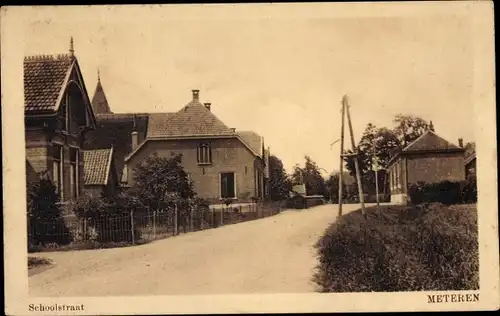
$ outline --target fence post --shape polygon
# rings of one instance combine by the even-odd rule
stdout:
[[[221,215],[220,218],[220,225],[223,226],[223,222],[224,210],[224,206],[222,206],[220,214]]]
[[[153,240],[156,240],[156,214],[157,210],[155,209],[153,212]]]
[[[87,218],[88,217],[84,216],[83,229],[83,240],[86,241],[87,239]]]
[[[130,213],[131,221],[131,228],[132,244],[135,244],[135,240],[134,227],[134,223],[133,208],[132,208]]]
[[[193,216],[193,208],[194,207],[190,206],[190,230],[191,232],[194,231]]]
[[[175,205],[174,210],[174,235],[177,235],[178,233],[178,208],[177,203],[173,204]]]

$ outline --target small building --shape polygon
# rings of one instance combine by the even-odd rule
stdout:
[[[95,119],[78,61],[73,51],[73,40],[71,39],[69,54],[28,56],[24,58],[24,103],[27,179],[28,188],[42,177],[51,179],[62,202],[75,201],[83,190],[84,183],[82,175],[84,171],[83,146],[87,132],[94,129],[96,125]]]
[[[388,166],[390,181],[391,203],[406,204],[408,201],[408,189],[411,185],[419,182],[434,183],[445,181],[460,181],[465,179],[464,156],[465,151],[461,138],[459,141],[459,147],[453,144],[440,137],[433,130],[428,130],[390,159]]]
[[[476,177],[476,155],[475,151],[473,152],[465,158],[464,162],[465,168],[465,173],[466,179],[470,179],[471,178],[475,179]]]
[[[84,189],[86,194],[92,197],[111,196],[115,196],[119,190],[119,181],[116,170],[113,153],[113,148],[108,149],[86,150],[84,152],[84,180],[85,184]]]

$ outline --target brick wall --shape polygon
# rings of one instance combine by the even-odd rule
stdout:
[[[408,162],[408,183],[411,184],[421,181],[429,183],[435,183],[447,180],[450,181],[460,181],[465,179],[464,158],[463,153],[449,153],[447,154],[437,154],[421,156],[411,156],[407,158]]]
[[[194,188],[198,196],[209,200],[214,203],[220,201],[220,172],[235,172],[236,190],[238,202],[249,202],[257,193],[258,174],[262,172],[259,161],[238,139],[218,139],[216,140],[211,140],[212,156],[212,165],[198,165],[197,160],[197,147],[200,141],[194,140],[172,141],[148,141],[132,158],[126,165],[129,169],[128,176],[128,181],[129,185],[133,185],[133,170],[137,163],[143,161],[149,156],[155,153],[163,157],[168,157],[173,153],[183,153],[182,165],[190,175],[191,179],[194,184]]]

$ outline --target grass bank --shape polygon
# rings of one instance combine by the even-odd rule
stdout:
[[[462,290],[474,290],[479,288],[478,238],[477,219],[477,212],[475,204],[445,206],[441,204],[429,204],[417,206],[381,206],[379,210],[375,207],[368,208],[366,221],[359,210],[345,215],[329,227],[316,245],[319,257],[319,262],[314,280],[322,292],[368,292]]]

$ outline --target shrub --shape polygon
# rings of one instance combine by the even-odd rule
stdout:
[[[39,182],[34,184],[28,191],[27,211],[28,223],[28,249],[37,245],[45,245],[50,243],[54,243],[60,245],[65,245],[71,243],[71,235],[64,221],[58,204],[59,200],[55,187],[50,180],[41,179]]]
[[[447,205],[463,203],[472,203],[477,201],[477,188],[475,180],[468,180],[466,181],[444,181],[437,183],[430,183],[420,182],[410,185],[408,191],[409,197],[412,204],[430,203],[435,202],[442,203]]]
[[[130,214],[135,205],[128,206],[127,202],[130,202],[132,198],[124,195],[120,195],[114,198],[108,198],[110,199],[92,197],[83,195],[79,198],[75,206],[74,211],[77,217],[85,222],[84,233],[83,239],[93,242],[102,243],[132,241],[132,226]],[[140,230],[134,229],[134,236],[135,240],[140,240]]]
[[[410,291],[471,290],[479,288],[478,266],[477,213],[475,207],[468,205],[445,206],[441,204],[429,204],[416,207],[391,206],[376,208],[367,208],[367,217],[365,221],[360,211],[349,213],[330,226],[316,245],[319,256],[319,263],[314,279],[322,292]]]

